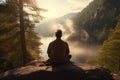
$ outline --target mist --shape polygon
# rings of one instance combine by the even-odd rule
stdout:
[[[71,19],[67,18],[69,19],[65,19],[64,22],[65,23],[60,23],[55,21],[55,20],[50,21],[50,23],[48,20],[48,22],[37,25],[36,30],[40,35],[41,39],[41,42],[44,44],[41,46],[40,47],[42,51],[43,52],[39,55],[42,56],[44,60],[47,60],[48,59],[47,50],[48,46],[50,42],[56,39],[54,33],[55,35],[56,30],[61,29],[63,32],[62,40],[66,41],[67,42],[68,42],[70,50],[70,54],[72,55],[72,59],[71,60],[75,62],[78,62],[83,63],[90,59],[95,58],[95,57],[97,54],[99,50],[100,46],[88,46],[90,45],[85,46],[83,43],[84,41],[84,43],[88,40],[89,36],[89,34],[84,30],[82,29],[78,31],[80,32],[78,32],[75,30],[73,29],[76,27]],[[72,36],[74,35],[75,37]]]

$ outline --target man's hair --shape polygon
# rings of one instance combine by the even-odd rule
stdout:
[[[61,38],[62,36],[62,30],[58,29],[55,34],[57,38]]]

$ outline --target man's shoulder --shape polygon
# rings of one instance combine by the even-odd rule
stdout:
[[[67,45],[68,43],[66,41],[62,40],[55,40],[49,43],[51,44],[55,44],[59,42],[63,42],[62,43]]]
[[[56,40],[52,41],[48,44],[52,44],[56,42]]]
[[[69,44],[67,42],[62,40],[62,42],[65,44]]]

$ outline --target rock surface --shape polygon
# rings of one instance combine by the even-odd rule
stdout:
[[[42,62],[38,61],[33,61],[35,62],[32,62],[28,64],[27,65],[20,68],[18,68],[11,70],[7,71],[4,73],[0,75],[0,80],[114,80],[112,76],[108,70],[103,68],[98,68],[93,66],[87,65],[83,64],[85,65],[80,64],[70,63],[62,65],[56,66],[45,66]],[[41,65],[43,66],[40,66]]]

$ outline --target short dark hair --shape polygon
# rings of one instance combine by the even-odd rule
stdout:
[[[55,34],[57,38],[61,38],[62,36],[62,30],[58,29]]]

